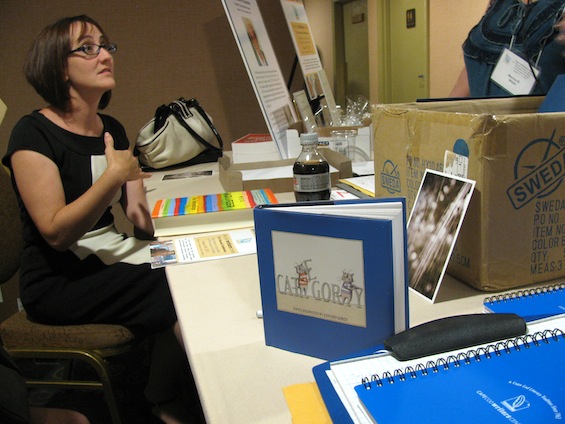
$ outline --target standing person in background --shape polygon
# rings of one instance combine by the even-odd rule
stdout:
[[[498,97],[512,95],[512,78],[492,80],[491,77],[496,65],[507,60],[508,56],[503,54],[506,48],[523,60],[523,69],[529,70],[533,86],[529,94],[546,95],[557,75],[565,73],[565,59],[562,46],[557,38],[558,33],[556,25],[560,20],[565,8],[565,0],[491,0],[486,12],[477,25],[472,29],[463,45],[465,65],[450,95],[452,97]],[[539,72],[536,77],[534,72],[535,68]]]
[[[133,223],[136,235],[152,236],[153,228],[146,201],[143,179],[151,176],[141,170],[122,125],[115,119],[97,112],[108,105],[114,86],[114,56],[118,46],[110,41],[97,22],[85,15],[62,19],[44,29],[35,39],[24,66],[26,79],[48,104],[24,117],[14,127],[3,163],[10,168],[23,222],[24,246],[20,271],[20,290],[21,300],[30,319],[52,325],[76,325],[94,323],[120,324],[126,327],[137,337],[156,337],[146,396],[157,408],[154,413],[166,423],[195,422],[188,410],[189,402],[198,395],[193,391],[189,400],[177,398],[180,391],[175,378],[190,375],[188,362],[183,350],[179,326],[164,269],[151,269],[148,241],[122,235],[115,227],[111,206],[119,203],[128,219]],[[184,410],[171,414],[164,405],[173,405]]]

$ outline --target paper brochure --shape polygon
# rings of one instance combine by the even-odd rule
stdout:
[[[322,118],[322,123],[326,126],[332,125],[337,126],[341,122],[332,91],[325,72],[322,65],[305,10],[304,4],[302,0],[280,0],[281,4],[300,65],[305,82],[309,100],[318,100],[323,107],[321,111]]]
[[[250,228],[216,233],[203,234],[190,237],[185,237],[168,240],[155,241],[150,243],[151,261],[152,268],[157,268],[169,265],[188,263],[252,254],[256,253],[255,232]]]
[[[291,97],[283,77],[256,0],[222,0],[225,11],[248,74],[270,133],[277,145],[282,159],[288,159],[286,137],[286,130],[292,124],[297,121]]]

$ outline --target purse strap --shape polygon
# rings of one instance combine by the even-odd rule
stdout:
[[[194,98],[186,100],[182,97],[168,105],[163,105],[158,108],[155,114],[154,127],[154,134],[164,125],[167,118],[172,114],[173,114],[182,126],[195,138],[201,143],[208,148],[219,152],[223,151],[224,144],[222,139],[212,122],[197,100]],[[213,145],[202,137],[187,123],[187,119],[194,115],[190,108],[192,108],[200,114],[213,133],[219,144],[219,147]]]

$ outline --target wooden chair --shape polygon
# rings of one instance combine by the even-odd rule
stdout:
[[[4,347],[13,358],[54,359],[60,360],[81,361],[91,365],[97,372],[98,380],[90,381],[77,381],[69,379],[58,379],[46,380],[26,379],[27,387],[55,387],[59,388],[103,391],[106,403],[113,423],[121,423],[118,406],[110,378],[109,358],[128,352],[140,345],[129,330],[119,325],[102,325],[98,324],[70,326],[55,326],[39,324],[28,319],[25,311],[19,311],[0,324],[0,338]],[[4,283],[16,273],[19,267],[22,248],[22,232],[18,206],[8,173],[0,165],[0,258],[0,284]]]

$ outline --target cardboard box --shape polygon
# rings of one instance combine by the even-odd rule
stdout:
[[[470,101],[452,101],[375,106],[373,115],[375,164],[375,191],[377,196],[406,196],[409,211],[413,205],[425,168],[447,172],[458,171],[460,175],[476,181],[476,188],[449,264],[448,273],[483,291],[497,291],[545,281],[565,276],[565,136],[565,113],[536,114],[543,97],[517,97],[506,99],[490,99]]]
[[[289,159],[274,161],[232,164],[229,157],[225,156],[219,159],[219,175],[221,184],[226,191],[231,191],[250,190],[268,188],[276,193],[289,192],[293,192],[293,184],[291,172],[290,176],[279,178],[268,178],[245,179],[243,174],[247,171],[257,170],[261,174],[265,174],[271,169],[281,167],[287,167],[291,169],[296,159]],[[330,165],[337,170],[331,174],[332,186],[336,184],[339,179],[344,178],[350,178],[352,175],[352,167],[351,162],[346,156],[325,148],[320,150]]]

